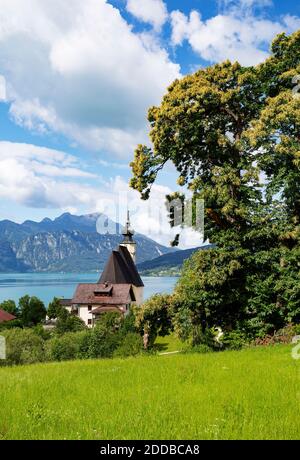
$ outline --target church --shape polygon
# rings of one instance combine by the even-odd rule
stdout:
[[[65,299],[61,300],[61,305],[65,307],[70,313],[77,316],[83,320],[88,327],[93,328],[100,315],[106,312],[118,312],[124,315],[129,313],[131,306],[136,305],[141,305],[143,301],[144,285],[135,264],[136,260],[136,243],[133,238],[135,232],[131,229],[129,211],[127,221],[123,234],[123,240],[117,249],[112,252],[110,257],[98,282],[94,284],[79,284],[72,299]]]

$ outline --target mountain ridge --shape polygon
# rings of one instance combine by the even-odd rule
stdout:
[[[0,221],[0,272],[23,272],[27,271],[40,272],[48,272],[101,271],[111,251],[120,244],[122,238],[121,231],[122,227],[119,223],[115,223],[103,214],[90,214],[78,216],[69,213],[65,213],[55,219],[45,218],[39,222],[27,220],[20,224],[7,220]],[[138,263],[148,260],[173,251],[172,247],[168,248],[143,235],[137,233],[135,237],[137,244],[137,259]],[[97,222],[100,216],[103,216],[104,230],[114,228],[116,233],[111,234],[107,232],[101,234],[97,232]]]
[[[183,250],[179,250],[169,253],[165,254],[153,259],[139,263],[137,267],[142,275],[179,275],[183,264],[187,259],[191,257],[194,252],[202,250],[206,250],[211,249],[216,246],[212,244],[207,244],[202,246],[194,248]]]

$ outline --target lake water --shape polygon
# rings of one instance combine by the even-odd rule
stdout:
[[[55,297],[72,298],[76,287],[78,283],[96,283],[101,275],[97,273],[91,274],[64,274],[42,273],[27,273],[25,274],[0,274],[0,303],[4,300],[11,299],[17,302],[19,298],[27,294],[31,296],[38,296],[46,305]],[[171,293],[176,285],[177,277],[143,277],[143,281],[145,285],[145,291],[144,298],[147,299],[152,295],[158,293]]]

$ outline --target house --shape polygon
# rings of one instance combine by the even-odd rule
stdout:
[[[98,282],[93,284],[79,284],[72,299],[64,299],[60,302],[70,313],[77,316],[83,320],[88,327],[93,327],[100,315],[106,312],[114,311],[124,315],[128,314],[132,305],[140,305],[143,301],[144,285],[135,264],[136,258],[136,243],[133,239],[134,233],[130,225],[130,217],[128,212],[128,219],[123,234],[123,240],[117,249],[112,252],[108,261]]]
[[[12,321],[16,319],[17,318],[13,315],[5,311],[0,309],[0,323],[2,323]]]

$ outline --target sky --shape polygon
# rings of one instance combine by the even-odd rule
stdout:
[[[129,189],[128,184],[131,174],[129,166],[136,146],[141,143],[151,144],[148,138],[147,111],[150,106],[158,105],[168,86],[175,79],[214,63],[228,59],[247,65],[257,64],[268,56],[271,40],[280,32],[292,33],[300,28],[300,3],[292,0],[84,0],[0,0],[0,219],[9,219],[19,222],[29,219],[40,220],[46,217],[54,218],[65,212],[80,214],[104,212],[113,219],[124,222],[127,205],[131,209],[133,225],[137,231],[148,235],[166,245],[170,240],[169,225],[159,210],[166,194],[177,190],[176,173],[171,164],[161,173],[153,189],[149,203],[141,202],[137,193]],[[199,234],[188,231],[183,235],[181,247],[196,247],[200,241]]]

